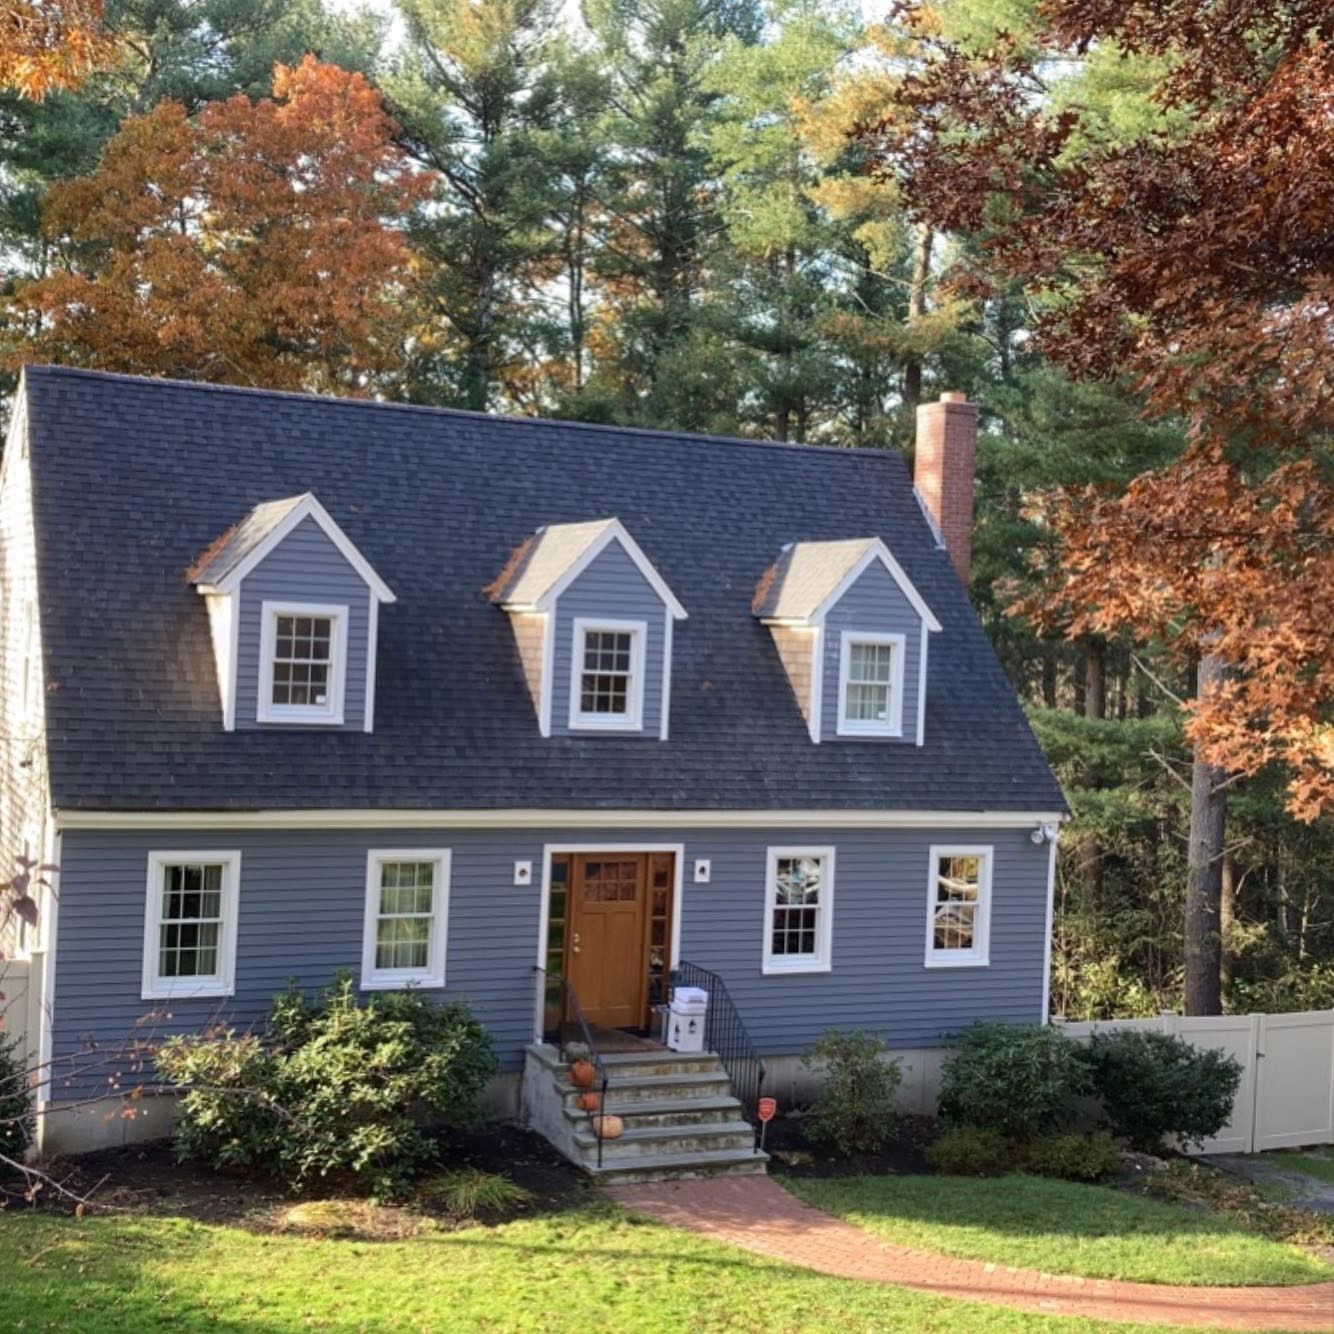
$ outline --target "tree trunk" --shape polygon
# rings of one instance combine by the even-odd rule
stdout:
[[[1203,761],[1197,748],[1193,759],[1184,935],[1184,1005],[1186,1016],[1215,1015],[1221,1013],[1221,921],[1222,869],[1226,801],[1222,785],[1226,774],[1220,769]],[[1224,667],[1221,660],[1211,655],[1201,657],[1197,671],[1197,697],[1202,698],[1223,683]]]
[[[1087,641],[1084,662],[1084,681],[1083,702],[1085,719],[1100,720],[1105,717],[1106,691],[1106,641],[1095,636]],[[1079,859],[1085,899],[1085,911],[1096,912],[1101,901],[1103,885],[1103,866],[1100,842],[1095,834],[1089,833],[1082,838],[1079,849]],[[1094,782],[1093,774],[1085,772],[1085,781],[1091,786]]]
[[[1223,854],[1221,869],[1220,926],[1221,930],[1220,981],[1223,999],[1230,999],[1233,977],[1233,960],[1232,938],[1236,915],[1237,881],[1235,857],[1230,851]]]
[[[927,311],[926,294],[929,281],[934,234],[930,226],[923,225],[919,230],[914,250],[908,305],[908,322],[910,328],[924,317]],[[920,354],[914,351],[909,353],[905,362],[903,377],[903,396],[905,413],[909,421],[909,428],[922,394],[923,363]]]

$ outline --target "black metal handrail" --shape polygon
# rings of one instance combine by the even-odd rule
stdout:
[[[557,989],[556,1021],[553,1029],[548,1023],[547,1016],[551,1006],[547,970],[535,965],[538,995],[543,1017],[543,1035],[554,1035],[563,1058],[568,1060],[567,1049],[577,1044],[583,1048],[583,1057],[594,1066],[598,1097],[597,1111],[592,1122],[597,1146],[597,1166],[601,1168],[603,1160],[603,1139],[601,1118],[605,1115],[605,1103],[609,1079],[605,1064],[590,1027],[583,1013],[576,991],[567,977],[559,974],[550,980]]]
[[[683,959],[671,970],[672,985],[699,986],[708,992],[705,1031],[705,1047],[716,1054],[726,1070],[745,1117],[755,1129],[758,1143],[760,1128],[758,1108],[766,1072],[757,1050],[723,981],[718,975]]]

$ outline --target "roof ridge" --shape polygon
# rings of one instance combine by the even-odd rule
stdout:
[[[904,463],[902,451],[891,446],[846,446],[784,441],[659,428],[637,427],[572,419],[490,412],[379,399],[361,399],[327,394],[149,376],[46,363],[24,363],[21,373],[120,381],[135,384],[157,384],[205,392],[273,397],[362,409],[369,408],[523,424],[538,424],[554,428],[695,442],[705,442],[791,452],[817,453],[831,457],[894,459]]]

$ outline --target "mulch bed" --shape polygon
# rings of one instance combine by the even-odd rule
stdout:
[[[804,1137],[804,1116],[798,1113],[775,1119],[768,1127],[764,1147],[771,1157],[769,1172],[775,1176],[808,1177],[827,1177],[924,1174],[930,1171],[924,1150],[936,1132],[934,1119],[921,1116],[899,1116],[895,1136],[878,1153],[843,1155],[830,1146],[815,1143]]]
[[[90,1198],[95,1213],[98,1206],[265,1231],[284,1230],[284,1217],[300,1201],[355,1199],[358,1189],[347,1181],[329,1181],[297,1197],[257,1173],[216,1171],[202,1164],[178,1161],[171,1140],[163,1139],[61,1159],[44,1166],[44,1170],[70,1192]],[[438,1171],[469,1167],[504,1176],[528,1192],[528,1201],[503,1214],[479,1220],[489,1225],[566,1210],[592,1198],[590,1180],[538,1135],[514,1125],[490,1125],[476,1129],[442,1131],[436,1136],[441,1148]],[[20,1182],[0,1182],[0,1208],[10,1212],[34,1207],[68,1215],[74,1202],[46,1187],[32,1204],[24,1200]],[[372,1206],[381,1216],[380,1236],[407,1235],[409,1209]],[[447,1222],[439,1210],[426,1203],[421,1210]]]

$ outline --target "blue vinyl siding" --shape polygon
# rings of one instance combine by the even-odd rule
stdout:
[[[905,636],[904,691],[901,738],[871,738],[873,742],[900,741],[912,744],[916,743],[921,642],[924,629],[920,618],[883,565],[877,562],[870,565],[827,614],[825,622],[821,740],[868,741],[863,737],[839,737],[838,731],[841,639],[844,631],[858,631],[868,633],[900,633]]]
[[[662,601],[618,542],[611,542],[561,595],[556,603],[552,709],[552,735],[570,735],[570,682],[575,618],[645,621],[646,625],[645,654],[645,678],[642,734],[657,739],[660,731],[664,663],[666,610]],[[588,731],[576,731],[577,735],[590,736]],[[612,730],[611,735],[627,734]]]
[[[286,601],[347,606],[347,658],[342,731],[363,731],[367,669],[370,590],[314,520],[305,518],[242,582],[237,596],[241,599],[238,632],[238,671],[235,727],[239,730],[257,728],[257,710],[263,601]],[[264,724],[281,728],[321,724]]]
[[[517,830],[349,830],[120,832],[68,831],[63,839],[54,1026],[55,1054],[69,1057],[91,1040],[106,1046],[201,1027],[220,1016],[243,1026],[262,1018],[272,996],[292,980],[309,989],[325,984],[339,967],[360,971],[367,853],[370,848],[449,847],[453,851],[445,991],[430,994],[469,1000],[488,1029],[507,1068],[516,1069],[532,1033],[544,845],[684,844],[682,957],[722,975],[762,1053],[787,1055],[804,1049],[828,1026],[882,1031],[894,1047],[931,1046],[976,1018],[1034,1022],[1041,1019],[1048,849],[1032,845],[1025,827],[999,830]],[[172,849],[241,851],[236,991],[231,999],[153,1002],[140,999],[148,852]],[[769,845],[836,847],[831,972],[805,975],[762,975],[766,850]],[[978,843],[994,847],[989,967],[928,970],[924,965],[931,844]],[[534,862],[534,885],[513,885],[515,859]],[[712,860],[711,884],[693,884],[692,867],[698,857]],[[77,1096],[73,1086],[59,1084],[58,1099]]]

